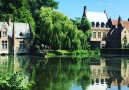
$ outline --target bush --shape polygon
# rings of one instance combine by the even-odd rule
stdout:
[[[36,51],[40,50],[40,46],[39,45],[35,45],[35,49]]]

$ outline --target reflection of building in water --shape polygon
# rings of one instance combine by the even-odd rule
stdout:
[[[94,60],[90,62],[90,67],[92,75],[91,76],[92,79],[101,78],[108,78],[109,77],[107,71],[106,66],[105,59],[100,58],[100,60]]]
[[[27,60],[28,59],[24,56],[25,57],[21,56],[11,56],[5,55],[7,56],[0,56],[0,77],[1,77],[7,74],[8,76],[8,74],[12,74],[17,71],[21,71],[19,72],[21,76],[21,73],[24,77],[24,80],[23,78],[22,83],[28,83],[29,79],[29,77],[28,73],[24,70],[25,68],[25,64],[28,63]]]
[[[2,75],[4,71],[5,72],[6,72],[8,68],[8,57],[6,56],[2,57],[1,55],[0,58],[0,75]]]
[[[0,67],[2,67],[6,72],[6,68],[7,70],[13,68],[14,71],[20,69],[21,67],[20,66],[20,62],[17,57],[11,56],[6,56],[8,55],[4,56],[0,56]]]
[[[118,89],[119,90],[123,90],[123,87],[129,88],[126,86],[129,86],[129,60],[126,58],[111,57],[111,58],[105,57],[107,58],[100,58],[100,60],[91,60],[90,67],[92,76],[91,74],[91,84],[93,85],[92,87],[96,86],[97,85],[101,86],[106,84],[107,85],[107,89],[110,88],[112,88],[112,86]],[[101,83],[103,82],[102,81],[104,82],[105,79],[105,83]]]
[[[95,90],[96,89],[101,90],[105,90],[107,88],[106,79],[109,78],[106,67],[106,64],[105,59],[99,58],[100,59],[95,59],[95,58],[91,60],[90,63],[91,77],[91,84],[93,84],[89,86],[88,85],[87,90]]]
[[[122,76],[124,80],[122,84],[124,85],[128,85],[129,83],[129,60],[125,59],[122,59],[121,66],[121,76]]]

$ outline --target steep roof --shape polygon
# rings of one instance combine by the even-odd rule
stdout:
[[[106,13],[102,12],[91,12],[87,11],[86,14],[87,19],[91,22],[95,22],[96,24],[96,22],[103,23],[101,22],[107,23],[108,21],[108,19]]]
[[[117,25],[118,24],[118,20],[111,20],[113,25]]]
[[[124,29],[128,30],[126,29],[128,28],[122,27],[118,28],[111,28],[109,32],[108,31],[108,36],[119,36]]]
[[[127,28],[129,31],[129,21],[122,21],[121,23],[123,27]],[[111,20],[113,25],[117,25],[118,24],[118,20]]]
[[[122,21],[122,26],[128,29],[129,31],[129,21]]]
[[[27,23],[11,23],[9,26],[6,21],[5,25],[7,26],[8,32],[7,32],[10,37],[12,37],[12,33],[13,29],[15,29],[15,37],[18,38],[31,38],[29,26],[29,24]],[[1,31],[3,24],[4,26],[4,22],[0,22],[0,29]],[[14,24],[14,28],[13,28],[13,24]]]

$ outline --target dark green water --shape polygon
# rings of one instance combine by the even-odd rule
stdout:
[[[83,57],[57,57],[45,58],[33,56],[0,56],[0,77],[2,77],[8,73],[14,73],[12,72],[17,71],[21,72],[21,76],[24,76],[23,83],[24,84],[26,84],[32,81],[34,82],[33,86],[32,86],[31,90],[96,90],[129,90],[129,57],[108,56],[89,58]]]

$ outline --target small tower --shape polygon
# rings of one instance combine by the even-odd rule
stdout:
[[[84,5],[83,16],[84,17],[86,17],[87,9],[86,11],[87,7],[85,6]]]
[[[121,28],[122,26],[122,19],[120,15],[119,14],[118,21],[118,28]]]
[[[118,20],[118,24],[122,22],[122,19],[120,15],[119,14]]]

